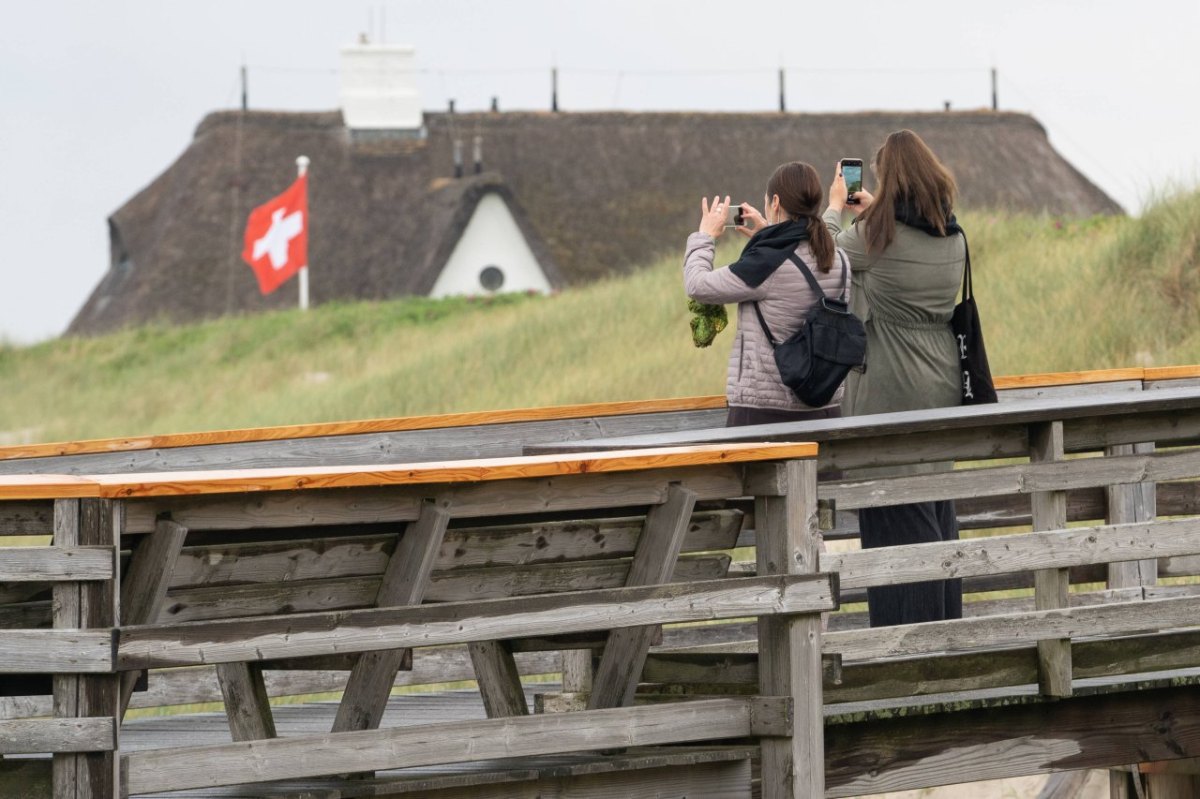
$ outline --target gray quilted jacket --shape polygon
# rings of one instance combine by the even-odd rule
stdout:
[[[705,233],[695,232],[688,237],[684,265],[684,283],[687,296],[702,303],[717,304],[738,303],[737,330],[729,361],[726,392],[728,405],[801,411],[810,410],[782,382],[774,360],[773,351],[757,319],[752,302],[757,301],[776,342],[783,342],[800,327],[807,312],[817,299],[801,272],[789,259],[758,287],[752,288],[726,268],[714,269],[715,240]],[[813,273],[827,296],[838,296],[841,289],[841,267],[845,254],[838,248],[834,266],[827,275],[819,272],[808,243],[802,241],[795,251]],[[829,405],[839,405],[844,390],[840,387]]]

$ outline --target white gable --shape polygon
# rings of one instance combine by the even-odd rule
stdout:
[[[497,193],[487,193],[482,197],[435,283],[430,296],[435,297],[533,291],[545,293],[551,290],[550,284],[506,203]],[[499,269],[500,285],[495,287],[496,274]]]

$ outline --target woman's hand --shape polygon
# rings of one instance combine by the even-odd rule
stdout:
[[[731,198],[727,195],[722,203],[719,196],[714,196],[710,205],[707,197],[702,198],[702,215],[699,226],[699,232],[704,233],[717,240],[724,232]]]
[[[855,204],[848,205],[848,207],[855,216],[862,214],[865,210],[873,204],[875,198],[872,194],[864,189],[854,193]]]
[[[841,213],[844,209],[847,203],[848,195],[848,190],[841,171],[841,162],[838,161],[835,168],[835,177],[829,188],[829,209]]]
[[[769,224],[765,217],[756,209],[748,203],[741,203],[743,217],[745,224],[736,227],[737,231],[747,237],[751,237],[760,230]]]

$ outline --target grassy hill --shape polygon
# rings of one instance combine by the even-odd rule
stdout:
[[[52,440],[597,401],[721,393],[732,330],[724,332],[710,349],[697,350],[691,344],[677,256],[670,256],[635,274],[546,297],[505,296],[484,300],[409,300],[321,306],[305,314],[295,311],[220,320],[182,328],[147,327],[93,339],[59,339],[28,347],[0,347],[0,429],[8,439]],[[1200,362],[1200,192],[1164,199],[1140,217],[1070,220],[976,213],[961,220],[970,234],[978,297],[996,374]]]

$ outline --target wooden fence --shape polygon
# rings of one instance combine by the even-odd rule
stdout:
[[[53,718],[0,720],[0,745],[5,753],[52,753],[54,796],[124,796],[448,763],[727,739],[760,739],[769,796],[813,795],[822,780],[819,613],[835,608],[836,585],[816,571],[814,446],[783,444],[547,457],[385,467],[0,479],[0,525],[6,531],[35,532],[37,519],[51,519],[54,546],[2,549],[6,588],[19,582],[55,583],[52,628],[0,630],[0,674],[52,679]],[[762,617],[764,650],[781,653],[760,693],[659,707],[625,707],[659,624]],[[118,727],[142,670],[215,665],[236,744],[117,753]],[[377,730],[393,680],[409,649],[466,644],[491,720]],[[603,646],[592,707],[579,715],[528,715],[511,641]],[[318,738],[276,738],[261,672],[272,665],[341,662],[351,669],[333,731]],[[756,575],[722,580],[729,557],[680,552],[736,543],[736,528],[694,519],[695,504],[749,495],[762,497],[761,551],[774,553]],[[356,527],[387,524],[393,548],[366,594],[347,600],[340,592],[351,579],[332,565],[364,543]],[[641,524],[605,522],[605,535],[564,533],[552,541],[527,519],[548,514],[633,508]],[[203,607],[183,621],[171,619],[171,582],[215,575],[224,566],[248,572],[216,579]],[[448,535],[450,519],[488,519],[488,529]],[[285,562],[310,571],[280,585],[268,573]],[[451,568],[435,572],[449,545]],[[304,607],[296,586],[323,610]],[[27,783],[29,762],[16,772]]]

